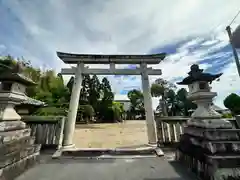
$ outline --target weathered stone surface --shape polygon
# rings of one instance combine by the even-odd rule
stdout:
[[[190,126],[184,128],[184,133],[192,136],[201,138],[211,140],[240,140],[240,136],[238,134],[240,131],[240,129],[222,129],[202,128]]]
[[[196,127],[190,126],[192,127],[186,127],[184,131],[186,133],[182,135],[176,156],[177,160],[181,161],[200,177],[205,180],[206,180],[218,177],[222,172],[222,168],[226,168],[230,173],[235,169],[240,168],[240,146],[239,129],[222,129],[202,128]],[[237,175],[233,176],[231,173],[227,174],[227,172],[225,177],[235,177],[232,179],[237,179]]]
[[[28,156],[18,161],[3,168],[0,168],[0,179],[3,180],[13,180],[18,176],[24,172],[38,162],[38,159],[39,153],[35,153],[33,154]]]
[[[31,145],[33,146],[26,147],[19,150],[15,152],[8,154],[4,156],[0,157],[0,168],[4,167],[8,165],[16,162],[28,156],[37,152],[39,152],[40,147],[39,146],[41,145]]]
[[[8,98],[11,98],[9,97],[4,97],[6,96],[5,93],[0,92],[0,120],[3,121],[17,121],[21,120],[21,116],[18,114],[14,108],[14,106],[20,102],[22,101],[19,101],[19,102],[15,99],[12,98],[16,98],[18,97],[10,97],[13,99],[9,100]],[[13,95],[10,92],[11,96]],[[5,100],[3,99],[6,98]],[[7,94],[9,94],[8,92]]]
[[[188,152],[189,149],[192,153],[196,148],[196,152],[199,149],[201,149],[202,153],[209,154],[225,154],[229,153],[234,154],[239,154],[240,156],[240,141],[213,141],[205,140],[201,138],[194,137],[187,134],[183,134],[181,138],[181,142],[182,144],[178,147],[185,152]]]
[[[216,167],[214,168],[240,168],[240,155],[227,155],[229,156],[225,155],[209,155],[209,157],[208,155],[206,159],[207,161],[205,162],[214,166]]]
[[[1,122],[0,120],[0,132],[12,131],[13,130],[18,130],[26,128],[26,124],[24,122],[20,121],[3,121]]]
[[[9,143],[3,144],[0,145],[0,157],[5,155],[16,151],[24,147],[29,146],[34,144],[35,138],[33,137],[28,136],[26,137],[19,139],[21,140],[10,141]]]
[[[214,119],[208,118],[210,119],[204,118],[206,119],[200,118],[194,118],[190,120],[187,123],[188,126],[200,127],[201,128],[206,128],[211,129],[209,128],[218,129],[232,129],[233,127],[231,122],[225,119],[221,119],[217,118],[218,119]]]
[[[200,144],[201,148],[203,148],[207,153],[208,154],[220,154],[229,153],[236,154],[240,154],[240,142],[228,141],[224,141],[212,142],[208,141],[204,141]]]
[[[176,159],[183,163],[185,165],[195,173],[199,177],[204,180],[233,180],[239,180],[240,174],[240,156],[206,156],[207,161],[203,161],[198,159],[195,157],[178,150],[177,149],[176,155]]]
[[[0,145],[3,144],[7,143],[14,140],[18,140],[24,137],[30,136],[31,132],[31,130],[27,128],[25,129],[12,131],[4,132],[0,132]]]
[[[240,168],[220,168],[222,169],[217,169],[214,173],[214,178],[217,180],[239,180],[240,178]]]

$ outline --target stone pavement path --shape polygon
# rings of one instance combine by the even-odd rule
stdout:
[[[77,124],[76,127],[74,135],[74,144],[75,144],[77,148],[110,148],[123,147],[138,146],[146,144],[148,142],[146,126],[146,121],[144,120],[129,120],[131,121],[126,121],[122,123],[115,123],[109,124],[111,123],[97,124]]]
[[[42,163],[29,170],[15,180],[82,180],[146,180],[195,180],[195,177],[187,172],[185,168],[174,162],[169,162],[163,157],[157,158],[152,158],[130,159],[105,159],[95,160],[97,159],[79,160],[81,159],[76,160],[70,159],[66,160],[51,160],[48,162]]]

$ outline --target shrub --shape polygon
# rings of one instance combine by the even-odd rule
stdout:
[[[62,108],[52,107],[41,107],[43,108],[39,108],[34,114],[34,115],[45,116],[66,116],[67,114],[67,113],[66,109]]]

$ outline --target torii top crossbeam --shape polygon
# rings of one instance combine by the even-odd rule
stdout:
[[[90,64],[108,64],[112,63],[117,64],[140,64],[144,63],[149,64],[158,64],[165,58],[166,54],[166,53],[155,54],[145,55],[111,55],[91,54],[76,54],[60,52],[57,52],[57,55],[64,63],[69,64],[75,64],[79,63]]]

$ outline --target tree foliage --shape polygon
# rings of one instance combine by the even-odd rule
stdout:
[[[70,78],[69,82],[65,85],[62,76],[53,70],[46,70],[44,71],[38,68],[32,66],[30,62],[22,58],[15,60],[12,56],[8,56],[0,58],[0,72],[9,67],[15,67],[15,66],[19,60],[24,64],[25,68],[23,73],[38,84],[34,87],[28,87],[26,91],[28,96],[44,102],[49,105],[47,107],[41,108],[35,113],[41,115],[67,115],[72,90],[74,83],[74,77]],[[78,112],[78,116],[77,120],[84,120],[88,122],[94,118],[101,122],[112,122],[121,121],[123,112],[124,112],[122,104],[114,102],[114,95],[110,83],[106,77],[100,81],[96,75],[91,76],[89,75],[83,75],[82,87],[80,93]],[[159,78],[151,85],[151,93],[153,97],[159,97],[160,100],[158,109],[161,109],[164,115],[189,115],[189,110],[196,107],[194,104],[187,100],[187,91],[182,88],[176,92],[175,89],[176,89],[175,85],[163,79]],[[135,89],[128,92],[128,97],[131,104],[129,112],[132,117],[144,119],[145,118],[144,99],[141,91]],[[234,111],[238,112],[237,108],[232,107]]]
[[[239,115],[240,113],[240,96],[236,95],[238,94],[233,93],[231,94],[225,98],[224,103],[225,107],[229,109],[234,115]]]
[[[88,105],[79,105],[78,109],[77,120],[78,121],[84,121],[88,123],[91,121],[94,116],[94,112],[95,113],[93,108],[92,106],[87,104]]]
[[[130,101],[130,103],[131,103],[129,112],[133,118],[136,118],[136,116],[140,116],[141,119],[144,119],[145,116],[144,101],[143,93],[141,91],[134,89],[130,91],[129,91],[127,95]]]
[[[176,95],[177,97],[178,104],[179,106],[179,110],[180,110],[182,115],[187,116],[189,116],[191,114],[190,110],[193,110],[197,108],[197,105],[192,102],[193,101],[188,100],[187,95],[188,93],[186,89],[184,88],[182,88],[178,90]]]
[[[163,115],[166,116],[168,115],[168,105],[167,98],[169,91],[171,91],[175,89],[176,87],[174,84],[167,81],[163,79],[159,78],[158,79],[157,78],[153,84],[152,83],[151,89],[151,93],[153,97],[159,97],[159,105],[158,109],[161,109]],[[171,99],[169,100],[174,100],[172,99]]]
[[[8,68],[14,68],[18,61],[20,61],[24,64],[25,68],[23,74],[31,79],[38,84],[36,85],[38,86],[28,87],[26,91],[28,96],[44,102],[49,106],[47,107],[41,108],[34,114],[43,115],[67,115],[70,99],[71,94],[74,82],[74,77],[71,77],[67,85],[64,84],[63,77],[59,74],[52,70],[48,70],[44,71],[31,65],[30,61],[26,61],[24,58],[15,60],[12,56],[0,57],[0,72]],[[109,82],[107,78],[103,78],[101,82],[99,80],[97,76],[95,75],[91,77],[88,75],[84,75],[80,95],[78,113],[78,120],[84,119],[89,122],[95,115],[97,119],[101,119],[102,122],[107,122],[120,121],[122,114],[122,106],[113,102],[114,96]]]
[[[161,79],[158,79],[152,84],[151,89],[151,93],[153,97],[158,97],[159,99],[159,105],[156,109],[162,112],[160,113],[164,116],[169,116],[167,115],[173,116],[180,115],[189,116],[190,114],[189,110],[194,109],[196,109],[197,106],[189,100],[187,98],[187,90],[184,88],[182,88],[177,91],[175,91],[176,87],[175,85],[167,81],[160,78]]]
[[[112,107],[114,114],[114,119],[117,121],[122,121],[123,117],[122,119],[122,116],[124,112],[123,104],[122,104],[118,102],[113,102],[113,106]]]

